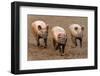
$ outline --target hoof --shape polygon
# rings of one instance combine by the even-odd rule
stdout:
[[[47,46],[44,46],[44,48],[47,48]]]

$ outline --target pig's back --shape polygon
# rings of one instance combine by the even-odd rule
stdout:
[[[60,34],[66,34],[65,30],[61,27],[57,26],[56,26],[52,28],[52,33],[54,39],[55,37],[56,41],[58,36]]]

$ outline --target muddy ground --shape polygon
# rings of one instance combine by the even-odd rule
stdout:
[[[46,60],[61,59],[73,59],[86,58],[88,57],[87,52],[88,52],[87,47],[88,49],[87,43],[88,45],[87,37],[88,39],[87,34],[87,30],[88,32],[87,28],[88,24],[87,26],[88,23],[87,20],[89,18],[85,17],[81,17],[65,16],[51,16],[35,15],[29,15],[27,16],[28,22],[28,52],[27,50],[28,54],[28,59],[29,61],[34,60]],[[31,27],[31,23],[35,21],[36,20],[42,20],[46,22],[49,26],[49,30],[48,43],[48,47],[46,48],[39,47],[39,49],[36,45],[36,41],[33,34],[32,33]],[[66,30],[67,36],[68,42],[67,40],[66,46],[64,52],[65,50],[64,56],[60,56],[58,49],[56,52],[54,49],[52,41],[52,36],[50,31],[53,26],[60,26],[64,28]],[[75,48],[70,47],[74,45],[73,44],[71,40],[70,35],[68,28],[69,25],[71,24],[75,23],[73,24],[77,23],[76,24],[84,25],[85,29],[84,32],[83,36],[84,34],[83,41],[83,47],[81,48],[78,46]],[[41,45],[43,41],[44,40],[41,40]]]

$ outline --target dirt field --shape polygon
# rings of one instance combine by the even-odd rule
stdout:
[[[46,60],[61,59],[74,59],[85,58],[89,57],[87,55],[88,49],[87,51],[88,46],[86,45],[88,44],[87,39],[88,38],[87,35],[87,30],[88,32],[87,28],[88,24],[87,26],[88,22],[87,22],[88,20],[87,19],[89,18],[85,17],[75,17],[71,16],[73,17],[69,16],[44,16],[40,15],[42,16],[38,15],[29,15],[27,16],[28,20],[28,59],[29,61],[34,60]],[[44,49],[45,48],[40,47],[39,49],[36,45],[36,40],[35,40],[33,35],[31,31],[32,31],[31,28],[31,23],[36,20],[42,20],[46,22],[49,26],[49,31],[48,35],[49,33],[48,40],[48,47]],[[64,56],[60,56],[58,49],[56,52],[54,49],[51,37],[52,37],[52,36],[50,31],[53,26],[59,26],[63,27],[66,31],[67,35],[67,38],[68,40],[66,44]],[[71,48],[72,45],[73,47],[73,45],[71,41],[70,34],[68,28],[69,25],[71,24],[75,23],[73,24],[77,23],[76,24],[84,25],[85,27],[83,41],[83,46],[81,49],[78,45],[76,48]],[[42,44],[42,39],[41,42]]]

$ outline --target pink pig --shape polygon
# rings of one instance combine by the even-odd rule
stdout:
[[[64,55],[64,50],[67,40],[66,32],[65,31],[62,27],[56,26],[52,28],[52,35],[53,43],[55,50],[58,50],[59,49],[61,56]]]
[[[40,42],[39,39],[43,39],[44,41],[44,45],[45,43],[44,48],[48,47],[47,46],[47,42],[48,32],[48,26],[45,22],[41,20],[36,20],[38,21],[34,21],[32,24],[32,32],[34,36],[35,37],[37,42],[37,46],[40,46]]]

